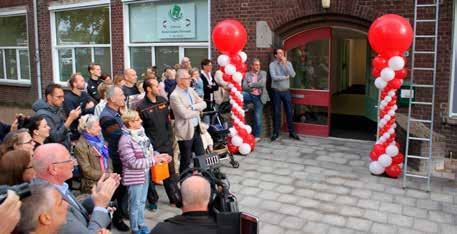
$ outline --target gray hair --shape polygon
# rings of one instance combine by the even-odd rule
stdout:
[[[200,71],[197,67],[193,67],[190,72],[192,76],[192,73],[196,72],[200,72]]]
[[[201,176],[192,176],[183,181],[181,186],[181,190],[183,205],[189,205],[196,206],[194,205],[208,206],[211,190],[209,182]]]
[[[79,120],[78,131],[81,133],[86,130],[92,128],[92,127],[94,123],[99,121],[99,119],[97,116],[90,114],[86,114],[88,115],[81,116]]]
[[[253,62],[257,62],[261,63],[260,59],[258,58],[253,58],[251,64],[255,63]]]
[[[16,227],[15,231],[19,233],[30,233],[36,230],[38,226],[38,220],[40,215],[44,213],[52,210],[56,199],[52,195],[52,190],[55,189],[52,185],[48,183],[42,184],[32,184],[30,187],[31,192],[31,196],[24,199],[20,208],[21,217],[19,222]]]
[[[189,71],[185,69],[178,69],[176,75],[176,80],[183,78],[186,73],[189,74]]]
[[[108,100],[112,98],[115,94],[115,92],[116,88],[120,88],[114,85],[112,85],[110,86],[106,89],[105,95],[105,99]]]

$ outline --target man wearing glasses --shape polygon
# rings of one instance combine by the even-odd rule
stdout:
[[[33,179],[32,184],[41,184],[50,183],[61,193],[62,197],[69,205],[67,216],[66,223],[59,231],[59,233],[94,233],[99,230],[107,227],[111,221],[108,212],[108,205],[113,194],[119,184],[120,178],[118,174],[104,174],[93,188],[91,196],[81,203],[74,197],[65,181],[73,177],[72,171],[75,161],[70,155],[67,149],[63,145],[53,143],[42,145],[38,147],[32,160],[33,167],[36,172],[36,177]]]
[[[36,112],[35,116],[41,116],[46,119],[47,123],[51,130],[50,129],[49,141],[53,143],[58,143],[62,144],[69,149],[71,145],[70,138],[70,125],[81,115],[81,110],[79,106],[69,112],[68,116],[66,117],[62,107],[64,100],[64,93],[63,89],[60,85],[56,84],[51,84],[46,87],[45,92],[45,100],[41,99],[37,101],[32,105],[32,109]]]

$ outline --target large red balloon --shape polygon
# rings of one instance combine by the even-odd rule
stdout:
[[[372,61],[372,66],[377,69],[381,70],[387,66],[387,60],[381,56],[379,55],[375,57]]]
[[[212,39],[216,48],[222,53],[234,55],[244,47],[247,41],[247,35],[245,27],[237,20],[225,20],[218,23],[214,28],[212,34]]]
[[[402,79],[406,78],[408,74],[408,70],[405,68],[402,69],[398,71],[395,71],[395,78],[398,79]]]
[[[383,146],[379,144],[375,144],[373,148],[373,151],[378,155],[380,155],[384,153],[385,151],[385,147],[383,147]]]
[[[402,153],[397,154],[396,156],[392,157],[392,164],[398,164],[403,163],[404,157]]]
[[[385,168],[385,171],[388,176],[393,178],[397,178],[401,173],[401,169],[398,164],[391,164],[390,166]]]
[[[387,14],[376,19],[372,24],[369,29],[368,36],[369,42],[373,50],[385,57],[389,58],[396,55],[400,55],[410,47],[412,42],[413,36],[413,30],[408,20],[401,16],[393,14]]]

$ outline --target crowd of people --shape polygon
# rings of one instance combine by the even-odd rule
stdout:
[[[32,106],[34,113],[31,117],[19,114],[11,125],[1,123],[0,130],[0,185],[14,186],[23,183],[30,183],[31,195],[21,200],[9,190],[6,199],[0,206],[0,233],[108,233],[111,225],[120,230],[135,233],[149,233],[151,228],[146,225],[144,209],[157,210],[158,196],[155,185],[151,179],[151,166],[167,162],[169,175],[163,182],[170,206],[174,206],[182,199],[176,195],[179,189],[182,197],[183,214],[156,226],[152,233],[178,233],[179,228],[188,228],[187,224],[202,223],[203,233],[217,230],[215,220],[208,214],[209,182],[196,175],[179,182],[178,175],[190,167],[193,155],[201,155],[212,151],[212,141],[206,130],[213,120],[210,115],[201,115],[206,111],[217,110],[228,101],[227,83],[213,76],[213,62],[207,58],[202,61],[200,69],[193,67],[189,58],[184,57],[180,64],[166,68],[159,77],[155,67],[148,67],[139,80],[136,71],[130,68],[113,78],[103,73],[99,64],[88,64],[89,78],[85,79],[79,72],[70,76],[67,89],[55,83],[45,87],[44,98],[36,101]],[[286,113],[290,137],[299,140],[292,127],[291,98],[289,91],[289,78],[295,76],[292,64],[285,58],[283,49],[274,49],[276,60],[269,65],[274,106],[274,127],[271,141],[278,139],[282,103]],[[266,88],[267,72],[261,69],[261,60],[253,59],[242,85],[245,104],[253,103],[253,133],[257,141],[261,139],[263,107],[270,97]],[[129,226],[125,223],[125,219],[129,220]]]

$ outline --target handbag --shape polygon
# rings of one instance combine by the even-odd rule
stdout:
[[[157,183],[159,183],[165,179],[169,178],[170,176],[167,162],[162,162],[164,163],[158,163],[151,167],[151,171],[150,169],[151,174],[151,178],[152,182]]]

